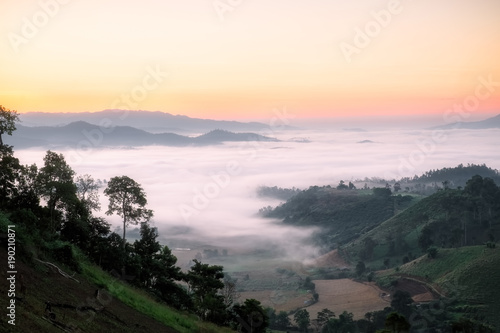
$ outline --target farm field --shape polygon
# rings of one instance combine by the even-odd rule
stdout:
[[[350,266],[338,255],[337,251],[332,251],[315,259],[303,263],[282,261],[265,251],[257,254],[252,251],[240,251],[230,248],[227,256],[220,256],[208,259],[201,259],[204,263],[223,265],[225,270],[236,283],[240,301],[253,298],[261,302],[264,307],[270,307],[278,311],[293,311],[305,307],[309,312],[312,318],[316,318],[317,313],[326,308],[334,311],[337,315],[345,311],[352,312],[355,319],[363,318],[365,313],[380,310],[390,305],[390,300],[381,298],[380,294],[384,292],[374,284],[356,282],[350,279],[314,280],[319,298],[318,303],[312,304],[313,297],[312,293],[299,288],[308,275],[308,270],[321,267],[344,268]],[[172,251],[178,258],[178,264],[186,271],[189,267],[188,263],[198,253],[203,253],[205,246],[182,251],[176,250]]]
[[[355,319],[360,319],[364,317],[365,313],[375,311],[381,310],[390,305],[390,301],[384,300],[379,295],[384,292],[378,288],[375,284],[361,283],[348,279],[339,279],[337,280],[316,280],[312,281],[316,284],[316,291],[319,295],[319,301],[316,303],[306,308],[310,314],[311,318],[316,318],[317,313],[326,308],[334,312],[337,316],[344,311],[352,312]]]

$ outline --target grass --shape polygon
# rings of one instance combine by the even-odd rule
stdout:
[[[198,332],[215,333],[234,332],[228,328],[221,327],[205,322],[198,320],[195,316],[179,312],[155,301],[143,291],[134,288],[122,282],[103,271],[98,267],[89,263],[82,263],[83,274],[94,283],[104,288],[113,296],[138,311],[182,333]]]

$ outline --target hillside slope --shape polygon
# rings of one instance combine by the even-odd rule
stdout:
[[[91,283],[78,273],[74,276],[80,283],[62,276],[54,269],[49,268],[38,262],[35,267],[17,261],[17,276],[16,325],[12,326],[3,319],[0,324],[0,332],[60,332],[64,329],[70,332],[84,331],[89,332],[179,332],[133,309],[116,298],[102,292],[98,300],[94,295],[98,287]],[[3,270],[0,274],[0,289],[4,291],[8,290],[7,273]],[[56,319],[52,322],[48,319],[48,311],[45,311],[47,301],[52,304],[51,309]],[[2,246],[0,250],[0,262],[7,262],[7,256],[6,247]],[[25,294],[20,292],[21,285],[19,280],[22,274],[26,290]],[[92,310],[77,310],[85,306],[103,310],[96,312]],[[6,296],[2,304],[6,305]],[[8,293],[1,292],[4,296]]]
[[[497,287],[500,280],[500,249],[483,246],[469,246],[456,249],[439,249],[438,256],[434,259],[423,256],[396,269],[389,270],[378,274],[379,280],[385,281],[397,279],[402,276],[408,276],[417,277],[439,289],[446,297],[437,305],[436,313],[445,311],[449,311],[457,316],[466,314],[494,325],[500,329],[500,301],[500,288]]]
[[[194,316],[178,312],[164,305],[158,303],[145,293],[129,286],[90,264],[82,262],[82,273],[73,273],[71,269],[57,263],[58,267],[78,281],[64,277],[55,269],[36,261],[28,264],[16,259],[16,326],[10,325],[4,319],[0,323],[0,332],[98,332],[127,332],[134,333],[159,332],[172,333],[209,332],[216,333],[233,331],[200,321]],[[4,269],[0,274],[0,291],[7,296],[8,285],[7,274]],[[0,261],[6,263],[7,259],[6,244],[2,242],[0,252]],[[50,321],[46,302],[51,302],[51,311],[55,317]],[[2,303],[5,310],[9,299],[4,295]],[[21,285],[24,285],[25,291],[21,293]],[[99,295],[95,296],[98,289]]]

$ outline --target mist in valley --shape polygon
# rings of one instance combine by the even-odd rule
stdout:
[[[322,251],[311,244],[310,237],[316,229],[286,226],[279,221],[260,218],[258,214],[259,208],[281,204],[279,199],[258,197],[256,190],[260,186],[306,189],[310,186],[337,185],[340,180],[349,181],[371,177],[397,179],[421,174],[428,170],[470,163],[483,164],[495,169],[500,169],[499,136],[498,129],[478,131],[470,130],[437,131],[433,130],[361,130],[353,127],[342,130],[307,130],[283,131],[271,133],[281,142],[244,142],[202,147],[166,147],[154,146],[130,148],[92,148],[80,151],[72,149],[59,150],[78,175],[90,174],[95,179],[107,180],[115,176],[127,175],[142,185],[147,195],[149,208],[154,210],[153,225],[158,228],[160,242],[172,248],[191,249],[190,255],[205,248],[226,249],[229,254],[240,253],[252,254],[267,251],[265,255],[275,259],[299,262],[319,255]],[[42,165],[45,149],[16,150],[21,163]],[[119,216],[106,216],[116,229],[121,229],[121,222]],[[105,216],[107,198],[101,194],[101,216]],[[138,237],[138,232],[130,225],[127,237]]]

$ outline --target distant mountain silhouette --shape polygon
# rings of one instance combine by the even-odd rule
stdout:
[[[220,121],[216,120],[193,118],[181,115],[173,115],[166,112],[114,110],[106,110],[98,112],[64,113],[52,113],[34,112],[24,113],[19,116],[24,126],[60,126],[69,124],[73,122],[82,121],[96,125],[102,125],[106,123],[116,126],[132,126],[153,133],[171,132],[178,133],[201,133],[216,129],[238,132],[247,131],[258,131],[271,128],[264,123],[254,122]],[[288,126],[282,126],[279,123],[280,127],[293,128]]]
[[[78,121],[62,126],[46,126],[30,127],[21,125],[17,125],[17,130],[10,136],[5,139],[6,144],[12,145],[18,148],[41,147],[64,147],[84,149],[91,147],[130,146],[134,147],[137,146],[158,145],[165,146],[198,146],[218,144],[229,141],[263,141],[274,142],[280,140],[252,133],[235,133],[223,130],[214,130],[202,135],[195,137],[191,137],[170,133],[151,133],[143,130],[128,126],[102,127],[82,121]]]
[[[432,127],[432,129],[485,129],[500,128],[500,114],[498,115],[481,121],[469,122],[458,122],[445,125],[441,126]]]

